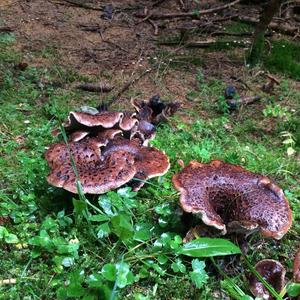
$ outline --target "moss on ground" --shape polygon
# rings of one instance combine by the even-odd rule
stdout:
[[[16,279],[15,283],[0,284],[0,299],[103,299],[112,291],[111,297],[122,299],[225,299],[230,291],[228,282],[219,283],[221,276],[210,262],[206,262],[207,283],[197,290],[190,278],[191,259],[187,258],[155,257],[151,251],[160,243],[170,243],[174,248],[176,235],[183,236],[187,229],[181,220],[177,194],[172,187],[171,176],[179,169],[178,158],[187,163],[192,159],[207,162],[213,159],[220,159],[243,166],[252,171],[262,173],[274,179],[285,191],[294,212],[294,225],[287,235],[278,243],[254,234],[247,239],[251,263],[263,258],[279,259],[285,256],[284,264],[289,267],[297,247],[300,232],[299,145],[299,126],[300,92],[291,87],[290,81],[284,80],[277,91],[280,101],[264,97],[260,103],[229,115],[222,99],[225,84],[215,80],[208,83],[200,71],[197,77],[199,88],[190,92],[190,99],[193,103],[193,109],[183,111],[173,118],[170,123],[159,126],[157,136],[152,144],[165,151],[171,159],[171,169],[164,178],[153,179],[136,196],[127,192],[125,199],[115,192],[103,198],[89,199],[96,205],[100,202],[107,210],[110,199],[121,201],[131,212],[129,216],[121,212],[126,227],[131,222],[146,229],[142,232],[148,238],[142,242],[129,242],[119,241],[115,233],[106,238],[98,223],[89,224],[85,219],[80,203],[67,193],[51,187],[45,181],[48,169],[43,157],[45,149],[54,139],[50,131],[58,124],[57,120],[65,118],[70,110],[85,104],[97,105],[98,98],[92,97],[86,98],[85,94],[68,90],[65,86],[77,79],[75,72],[60,68],[54,60],[51,68],[29,67],[22,71],[17,66],[22,60],[22,54],[11,51],[14,37],[10,35],[0,35],[0,94],[1,110],[0,133],[0,175],[2,179],[0,187],[0,224],[9,232],[11,241],[17,238],[18,243],[7,243],[1,240],[0,279]],[[104,283],[100,280],[101,270],[104,265],[124,262],[128,262],[136,279],[126,278],[130,283],[123,289],[118,289],[114,281]],[[221,266],[233,266],[227,270],[233,282],[250,294],[244,274],[248,268],[236,258],[218,258],[217,263]],[[286,144],[282,132],[289,132],[296,143]],[[288,156],[288,147],[293,147],[295,154]],[[173,264],[182,268],[183,272],[177,271]],[[91,230],[97,232],[98,238],[91,234]],[[266,130],[269,124],[272,129]]]

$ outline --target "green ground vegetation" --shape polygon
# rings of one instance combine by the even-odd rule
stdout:
[[[239,255],[210,257],[208,248],[206,257],[190,257],[182,245],[182,239],[191,225],[184,222],[178,203],[179,195],[173,188],[171,182],[172,174],[179,170],[178,160],[208,162],[213,159],[220,159],[230,163],[239,164],[252,171],[264,174],[272,178],[284,189],[293,210],[294,225],[287,235],[279,242],[264,238],[259,234],[254,234],[247,238],[248,256],[251,265],[263,258],[280,259],[288,269],[292,266],[292,258],[298,245],[300,226],[299,150],[300,146],[299,125],[300,92],[292,88],[289,80],[283,80],[277,91],[279,97],[264,96],[259,104],[243,108],[230,115],[223,97],[224,84],[218,81],[207,81],[200,69],[197,76],[198,88],[187,94],[193,109],[182,111],[167,124],[159,126],[153,145],[165,151],[170,158],[171,168],[166,176],[152,180],[137,194],[126,188],[100,196],[87,198],[83,195],[73,198],[67,193],[49,186],[45,179],[49,170],[43,157],[46,147],[56,139],[51,136],[51,130],[58,125],[58,120],[65,118],[70,110],[87,104],[91,106],[99,104],[97,97],[87,97],[82,92],[65,89],[67,85],[78,79],[72,70],[61,69],[56,63],[54,54],[52,67],[28,67],[23,71],[16,66],[22,61],[22,54],[13,52],[12,48],[14,37],[10,35],[0,35],[0,97],[1,109],[0,132],[0,174],[1,178],[0,189],[0,299],[171,299],[229,299],[251,299],[245,274],[251,271],[245,259]],[[226,240],[213,241],[224,247],[229,240],[236,244],[235,236],[226,236]],[[239,252],[234,244],[229,244],[231,254]],[[34,54],[39,56],[48,55],[46,51]],[[199,243],[195,249],[202,248]]]

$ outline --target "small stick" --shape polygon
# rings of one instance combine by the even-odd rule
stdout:
[[[110,92],[114,87],[104,83],[99,82],[101,83],[82,83],[76,86],[77,89],[80,89],[86,91],[95,92],[99,92],[103,93]]]
[[[185,18],[194,17],[198,18],[199,16],[200,15],[209,14],[217,12],[231,7],[240,2],[240,0],[236,0],[232,2],[218,7],[204,10],[200,10],[195,12],[179,13],[159,14],[160,13],[156,14],[153,13],[151,17],[153,19],[164,19],[181,18]],[[134,15],[139,18],[144,18],[147,16],[143,13],[138,13]]]
[[[153,20],[149,19],[148,18],[148,22],[153,26],[154,30],[154,35],[158,35],[158,26]]]

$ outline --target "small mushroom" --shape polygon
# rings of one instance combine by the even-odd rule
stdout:
[[[180,203],[184,211],[200,215],[204,223],[220,230],[226,235],[227,230],[250,232],[259,229],[264,236],[277,239],[281,239],[291,226],[292,220],[292,214],[288,202],[283,193],[283,191],[266,177],[251,172],[239,166],[230,164],[216,160],[206,164],[192,161],[178,173],[174,175],[172,180],[175,188],[181,193],[180,199]]]
[[[300,283],[300,249],[299,249],[295,256],[293,268],[293,274],[294,280],[296,283]]]
[[[280,293],[284,286],[285,282],[285,277],[286,271],[282,264],[275,260],[269,259],[265,259],[258,262],[255,266],[256,271],[279,293]],[[266,300],[270,300],[274,299],[270,293],[259,279],[253,274],[251,274],[248,279],[249,279],[249,286],[252,293],[255,297],[259,297]]]

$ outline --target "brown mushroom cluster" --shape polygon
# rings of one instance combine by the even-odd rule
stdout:
[[[165,153],[153,147],[148,146],[148,142],[155,136],[155,125],[159,122],[165,120],[179,108],[178,103],[163,103],[158,96],[154,96],[148,101],[131,101],[136,112],[111,112],[103,110],[95,113],[87,112],[70,112],[68,119],[63,125],[68,136],[68,143],[60,142],[52,144],[46,152],[45,157],[52,171],[47,178],[48,183],[56,187],[60,187],[73,193],[77,193],[77,180],[79,179],[84,193],[95,194],[102,194],[128,183],[136,191],[142,187],[147,179],[165,174],[169,168],[169,161]]]
[[[206,164],[192,161],[177,174],[173,175],[173,182],[174,186],[180,193],[180,203],[184,211],[189,213],[198,214],[206,225],[212,226],[220,230],[224,235],[227,231],[236,232],[250,232],[258,229],[265,236],[277,239],[281,239],[291,226],[292,220],[292,215],[288,201],[285,197],[282,190],[269,179],[267,177],[253,173],[239,166],[230,164],[216,160]]]

